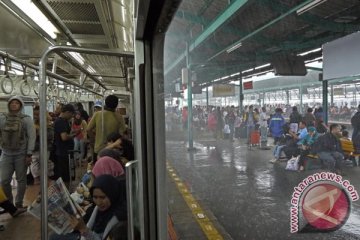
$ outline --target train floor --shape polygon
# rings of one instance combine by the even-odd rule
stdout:
[[[0,240],[41,240],[41,224],[39,220],[27,212],[22,214],[15,218],[12,218],[10,214],[5,213],[0,215],[0,225],[4,225],[5,230],[0,232]],[[40,185],[29,185],[27,187],[24,199],[24,206],[29,206],[37,197],[40,192]],[[79,182],[86,170],[85,162],[84,164],[83,162],[81,167],[77,167],[76,172],[76,178],[71,185],[71,189],[75,189],[76,186]],[[13,193],[15,197],[16,192],[14,188]],[[49,227],[49,235],[52,231]],[[49,179],[49,184],[51,181]]]
[[[172,218],[178,239],[227,239],[244,240],[259,239],[360,239],[360,204],[358,200],[351,203],[351,211],[347,222],[338,230],[326,233],[290,233],[290,217],[291,197],[295,188],[302,180],[311,175],[326,170],[316,169],[303,172],[285,170],[286,161],[273,164],[268,161],[272,158],[272,150],[262,150],[257,147],[249,149],[243,140],[236,140],[232,143],[228,140],[216,140],[211,137],[194,136],[194,143],[195,151],[189,151],[183,137],[168,134],[166,145],[168,164],[168,182],[169,214]],[[360,192],[360,167],[345,166],[342,178],[347,180]],[[213,236],[206,229],[198,218],[198,213],[191,207],[198,204],[203,214],[216,230]],[[188,198],[193,198],[196,204],[189,204]]]

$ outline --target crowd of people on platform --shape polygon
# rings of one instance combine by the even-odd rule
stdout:
[[[349,129],[345,129],[345,125],[351,126],[353,134],[348,140],[353,142],[356,151],[360,152],[360,104],[355,111],[349,109],[346,105],[341,108],[342,113],[347,112],[347,118],[343,118],[344,124],[336,122],[327,126],[324,121],[324,112],[321,106],[314,108],[308,107],[303,115],[300,113],[297,106],[291,107],[283,104],[284,108],[272,105],[267,105],[262,107],[246,106],[242,111],[237,107],[233,106],[219,107],[210,106],[208,107],[195,106],[193,109],[193,128],[212,132],[215,138],[220,139],[227,139],[231,140],[243,138],[247,140],[247,144],[251,145],[251,136],[252,132],[256,131],[260,133],[260,138],[259,143],[261,148],[266,149],[268,138],[269,136],[273,138],[275,147],[273,153],[274,158],[270,160],[273,163],[277,162],[284,154],[287,160],[298,156],[299,171],[303,170],[307,155],[311,153],[317,154],[325,166],[332,171],[341,172],[341,163],[344,158],[340,143],[340,139],[345,140]],[[183,107],[181,113],[182,130],[188,129],[188,111],[187,107]],[[178,116],[177,107],[167,108],[166,117],[171,116],[172,120],[167,122],[173,124],[177,122],[173,120]],[[336,107],[330,107],[329,112],[330,112]],[[168,131],[175,127],[168,127]]]
[[[91,179],[86,183],[90,190],[90,203],[91,207],[87,206],[87,213],[83,219],[73,218],[72,224],[74,232],[67,235],[51,235],[50,239],[78,239],[82,237],[86,239],[110,239],[127,239],[127,218],[125,165],[127,161],[134,160],[134,148],[122,115],[117,110],[119,99],[114,94],[106,97],[104,107],[101,102],[95,102],[94,111],[91,118],[81,103],[71,104],[59,104],[53,113],[48,113],[46,122],[47,134],[48,158],[49,166],[54,166],[53,171],[49,171],[49,180],[54,180],[61,177],[71,192],[69,183],[71,176],[69,165],[69,157],[78,163],[85,162],[90,166],[88,174]],[[26,189],[29,184],[40,184],[40,167],[44,159],[40,157],[40,136],[39,105],[34,105],[33,110],[33,118],[23,113],[24,103],[20,97],[14,96],[8,100],[8,112],[0,114],[0,147],[1,151],[0,164],[0,206],[3,214],[7,212],[14,217],[26,212],[27,208],[23,203]],[[17,187],[15,201],[13,197],[12,184],[14,172],[16,176]],[[27,175],[33,176],[34,182],[30,183]],[[0,231],[6,230],[0,225]],[[29,168],[31,173],[26,175]],[[120,237],[115,237],[121,232]]]

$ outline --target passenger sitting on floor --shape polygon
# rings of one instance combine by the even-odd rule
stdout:
[[[299,171],[303,171],[304,169],[304,165],[306,157],[306,155],[310,154],[312,146],[317,139],[318,138],[318,134],[315,127],[309,127],[308,129],[308,133],[304,139],[300,140],[300,142],[299,142],[301,147],[300,150],[300,156],[298,164],[299,164]]]
[[[120,177],[124,177],[125,172],[120,162],[111,157],[107,156],[105,156],[98,158],[98,159],[94,166],[92,170],[92,173],[94,176],[96,178],[102,175],[111,175],[116,178]]]
[[[342,167],[342,161],[344,157],[339,138],[342,136],[340,130],[341,128],[339,124],[330,124],[330,132],[327,133],[319,137],[315,144],[313,148],[314,152],[318,154],[319,158],[325,166],[328,169],[333,172],[340,174]]]
[[[284,148],[285,156],[286,154],[287,159],[290,159],[299,155],[300,154],[300,150],[299,146],[301,145],[301,141],[307,136],[308,132],[306,126],[306,122],[304,121],[300,121],[299,124],[299,129],[297,134],[291,131],[289,131],[289,134],[292,136],[293,140],[293,144],[290,144]]]
[[[134,160],[134,148],[132,142],[126,139],[121,135],[117,132],[112,132],[114,133],[110,133],[107,137],[107,144],[105,148],[108,149],[115,149],[119,151],[123,155],[121,156],[127,160],[122,162],[125,164],[128,161]]]
[[[96,206],[92,211],[87,213],[84,217],[84,219],[89,219],[86,225],[82,218],[78,219],[76,217],[72,217],[71,225],[75,231],[71,233],[64,235],[52,234],[49,239],[52,240],[59,240],[63,239],[70,240],[85,239],[106,239],[113,227],[118,223],[127,221],[126,192],[125,185],[121,185],[112,175],[103,175],[96,178],[90,190],[91,196]]]
[[[280,158],[284,148],[291,142],[292,142],[292,136],[288,133],[290,129],[288,124],[285,124],[282,128],[283,134],[278,138],[277,143],[277,144],[274,149],[273,153],[274,159],[271,159],[270,162],[273,163],[277,162]]]
[[[1,186],[0,187],[0,207],[5,210],[1,210],[0,214],[8,212],[12,217],[16,217],[23,213],[27,211],[27,209],[25,208],[18,208],[13,205],[7,198]],[[4,226],[0,224],[0,231],[4,231],[5,229],[5,227]]]

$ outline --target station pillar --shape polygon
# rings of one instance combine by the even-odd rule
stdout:
[[[323,108],[323,112],[324,114],[323,119],[325,124],[327,125],[328,123],[328,82],[327,80],[323,80],[322,83],[322,94],[323,104],[322,102]],[[331,95],[333,95],[332,93]]]

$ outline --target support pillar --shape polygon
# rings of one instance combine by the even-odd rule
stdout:
[[[323,104],[322,102],[323,108],[324,115],[323,118],[325,124],[328,124],[328,82],[327,80],[323,80],[322,83],[322,96]]]

